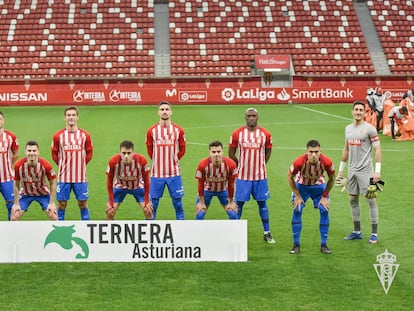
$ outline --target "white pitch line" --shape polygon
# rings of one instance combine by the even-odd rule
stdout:
[[[324,115],[337,118],[340,119],[346,120],[348,121],[352,121],[352,118],[348,118],[337,115],[324,112],[316,110],[301,106],[294,106],[294,107],[302,109],[313,112]]]
[[[332,117],[344,120],[351,121],[352,121],[352,118],[346,118],[338,115],[332,114],[301,106],[294,106],[294,107],[306,110],[312,112]],[[223,127],[236,126],[240,126],[240,124],[236,125],[232,125],[229,124],[225,125],[219,125],[211,126],[197,127],[185,128],[187,129],[191,129],[212,128]],[[271,149],[288,150],[304,150],[304,148],[302,147],[284,147],[276,146]],[[387,152],[412,152],[412,150],[406,149],[382,149],[382,151]],[[192,142],[187,141],[187,144],[192,145],[207,146],[210,144],[206,143],[202,143]],[[328,148],[324,147],[323,150],[337,151],[341,151],[343,149],[341,148]],[[283,123],[277,122],[279,123],[271,123],[272,125],[279,124],[287,124],[282,122]],[[311,123],[315,123],[313,122],[308,122]],[[303,122],[300,123],[303,124]],[[289,124],[291,123],[290,121]],[[269,122],[268,125],[270,124]]]

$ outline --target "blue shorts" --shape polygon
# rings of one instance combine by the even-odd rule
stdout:
[[[58,182],[57,185],[56,193],[56,197],[57,201],[68,201],[70,198],[70,193],[73,189],[75,196],[78,201],[86,201],[88,198],[88,184],[87,182],[79,183],[68,183]]]
[[[228,192],[227,190],[218,192],[206,191],[205,189],[204,194],[204,198],[205,204],[208,208],[212,200],[212,198],[216,196],[220,202],[221,205],[227,205],[228,203]],[[199,197],[197,197],[196,204],[200,201]]]
[[[182,180],[181,176],[174,176],[176,177],[163,178],[159,178],[151,177],[150,184],[150,194],[151,198],[160,199],[163,195],[165,185],[167,185],[168,190],[171,197],[172,198],[180,198],[184,196],[184,192],[183,187]]]
[[[310,185],[306,186],[298,183],[296,183],[296,186],[304,202],[305,202],[310,198],[312,199],[314,208],[319,208],[319,203],[321,199],[322,195],[325,190],[326,186],[325,184],[315,185]],[[292,192],[292,203],[295,197],[295,196]],[[329,200],[329,195],[328,198]]]
[[[131,194],[135,198],[136,202],[141,203],[145,202],[144,201],[144,188],[135,189],[131,190],[119,188],[113,188],[114,199],[114,203],[122,203],[127,194]]]
[[[5,201],[14,201],[14,182],[12,181],[9,181],[5,182],[1,182],[0,185],[0,191]]]
[[[41,207],[42,210],[47,210],[50,200],[50,195],[36,196],[22,195],[19,199],[20,210],[27,211],[30,204],[34,201],[39,203]]]
[[[235,201],[246,202],[250,200],[250,194],[257,201],[267,201],[270,197],[270,192],[269,192],[267,179],[260,180],[256,181],[248,181],[244,180],[236,179],[235,185],[236,185],[235,197]]]

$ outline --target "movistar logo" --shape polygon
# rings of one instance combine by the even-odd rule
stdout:
[[[65,250],[69,250],[73,248],[73,242],[81,248],[83,253],[79,253],[76,255],[76,259],[84,259],[88,258],[89,254],[89,248],[86,242],[82,239],[78,237],[74,237],[73,234],[77,231],[74,229],[74,225],[68,226],[59,226],[53,225],[53,229],[47,236],[45,240],[44,249],[48,244],[53,243],[57,244]]]

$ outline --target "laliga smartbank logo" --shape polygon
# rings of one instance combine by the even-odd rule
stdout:
[[[391,286],[400,264],[396,264],[397,257],[393,254],[388,252],[387,248],[384,252],[377,256],[377,260],[378,264],[373,265],[382,286],[386,294],[387,294]]]
[[[70,250],[74,247],[73,243],[77,244],[81,249],[83,253],[78,253],[75,258],[78,259],[84,259],[88,258],[89,254],[89,248],[86,242],[82,239],[72,235],[77,231],[74,229],[74,225],[68,226],[59,226],[53,225],[53,229],[47,236],[45,240],[44,247],[45,249],[48,244],[53,243],[57,244],[61,247],[66,250]]]
[[[329,88],[314,89],[310,90],[294,88],[290,89],[284,88],[277,93],[275,90],[264,90],[259,88],[242,90],[240,89],[235,90],[232,88],[226,88],[221,91],[221,96],[224,101],[230,102],[234,100],[246,100],[257,99],[261,101],[271,100],[276,98],[281,101],[297,100],[318,99],[354,99],[353,90],[349,89],[337,90]]]

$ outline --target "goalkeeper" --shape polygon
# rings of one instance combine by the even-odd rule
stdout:
[[[362,239],[362,235],[360,219],[360,195],[364,195],[369,206],[371,226],[371,234],[368,243],[375,244],[378,240],[377,232],[378,228],[378,208],[376,198],[377,185],[380,181],[382,155],[379,137],[375,127],[364,121],[365,109],[365,104],[361,101],[355,101],[352,109],[353,123],[346,126],[345,131],[345,143],[341,158],[336,185],[343,186],[345,165],[348,161],[348,172],[347,185],[354,229],[344,240],[353,240]],[[375,170],[373,167],[371,154],[375,152]],[[372,183],[376,187],[369,187],[371,177]]]
[[[131,194],[140,206],[147,220],[153,219],[153,209],[152,204],[149,198],[150,180],[149,172],[150,170],[146,158],[142,155],[134,152],[134,145],[132,141],[126,140],[120,143],[120,152],[110,158],[106,171],[107,177],[107,190],[109,198],[106,207],[107,220],[114,220],[117,211],[127,194]]]
[[[216,196],[225,210],[229,219],[238,219],[237,206],[233,199],[234,195],[235,179],[237,176],[237,164],[231,159],[223,156],[223,144],[219,141],[214,141],[209,144],[209,156],[199,162],[196,172],[195,177],[198,181],[198,197],[196,203],[196,220],[203,220],[213,197]]]

